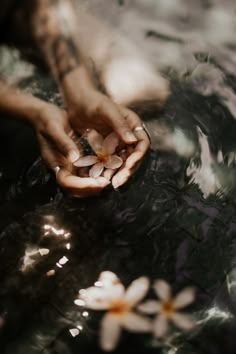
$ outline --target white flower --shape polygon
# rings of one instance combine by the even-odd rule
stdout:
[[[89,172],[90,177],[95,178],[99,177],[103,173],[104,168],[111,169],[117,169],[121,166],[123,162],[121,158],[114,154],[119,143],[119,138],[114,132],[110,134],[104,139],[103,136],[94,130],[90,131],[87,139],[90,145],[97,156],[85,156],[78,159],[73,165],[77,167],[82,167],[93,166]]]
[[[115,273],[114,273],[110,271],[104,271],[102,272],[101,272],[99,277],[98,279],[98,283],[99,281],[104,288],[105,288],[113,286],[120,284],[120,280]]]
[[[118,343],[121,332],[121,328],[134,332],[147,332],[151,331],[151,321],[143,316],[134,312],[134,308],[145,296],[149,288],[149,282],[148,278],[144,277],[139,278],[133,282],[126,290],[123,285],[114,273],[110,272],[103,272],[99,278],[100,282],[104,282],[104,286],[95,287],[91,287],[83,291],[80,297],[85,303],[86,307],[93,310],[103,310],[107,311],[102,320],[101,325],[100,342],[101,348],[105,351],[110,351],[114,349]]]
[[[187,315],[181,314],[178,310],[183,308],[187,306],[193,302],[195,298],[195,292],[193,288],[186,288],[183,290],[174,298],[171,297],[171,289],[168,283],[163,280],[157,280],[154,284],[154,289],[156,293],[159,297],[161,301],[150,300],[138,306],[138,310],[143,313],[148,314],[158,314],[156,318],[153,323],[153,329],[155,336],[159,337],[163,337],[167,333],[168,329],[168,324],[170,320],[178,327],[184,330],[189,330],[193,328],[193,322]]]

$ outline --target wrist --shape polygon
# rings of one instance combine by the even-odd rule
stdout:
[[[47,104],[47,103],[31,95],[20,90],[3,83],[4,84],[0,84],[0,111],[5,112],[11,116],[22,120],[30,124],[34,124],[36,122],[40,112]]]
[[[45,112],[50,104],[34,97],[26,103],[24,108],[23,111],[23,119],[28,123],[35,127],[38,124],[39,120],[40,117],[43,116],[43,112]]]
[[[83,66],[79,66],[70,72],[70,73],[66,74],[60,84],[61,89],[64,95],[68,95],[66,94],[72,92],[76,89],[77,93],[80,95],[84,96],[88,92],[95,90],[95,86],[92,79],[90,74],[87,69]]]

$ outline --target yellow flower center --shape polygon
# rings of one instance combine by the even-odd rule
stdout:
[[[104,165],[107,161],[109,157],[109,156],[106,152],[101,150],[102,151],[98,151],[97,154],[99,164],[100,163],[104,163]]]
[[[166,315],[168,317],[172,315],[175,311],[175,309],[174,305],[172,301],[165,301],[167,302],[163,302],[161,306],[161,309],[164,315]]]
[[[112,303],[110,307],[110,310],[113,315],[118,315],[118,316],[122,315],[127,312],[128,308],[126,303],[123,301],[116,301]]]

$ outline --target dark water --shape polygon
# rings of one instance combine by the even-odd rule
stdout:
[[[196,301],[186,311],[193,316],[196,324],[193,330],[184,334],[175,328],[164,343],[154,340],[151,334],[134,334],[124,331],[115,353],[148,353],[209,354],[236,353],[235,337],[236,331],[235,315],[236,311],[236,239],[235,186],[236,121],[215,95],[207,98],[194,92],[187,83],[174,81],[172,85],[172,96],[162,113],[157,111],[154,104],[141,105],[135,109],[147,123],[153,139],[153,145],[135,176],[123,187],[116,191],[108,189],[95,198],[80,200],[69,199],[57,188],[54,176],[46,170],[39,158],[37,143],[32,131],[23,124],[2,120],[1,137],[0,215],[1,235],[0,260],[0,313],[4,322],[0,334],[0,354],[39,354],[100,353],[98,339],[101,314],[74,305],[79,290],[93,285],[101,271],[108,270],[115,272],[126,286],[139,277],[145,275],[152,281],[161,277],[171,284],[174,294],[186,286],[194,286],[196,290]],[[36,77],[23,82],[21,86],[29,86],[38,79],[40,95],[49,98],[54,95],[54,86]],[[69,331],[76,327],[80,329],[80,334],[74,338]],[[67,263],[59,267],[58,262],[63,256],[67,256]],[[42,256],[38,253],[37,249],[48,249],[49,254]],[[55,276],[46,275],[49,270],[55,270]]]

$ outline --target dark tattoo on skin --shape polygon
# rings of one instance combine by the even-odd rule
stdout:
[[[65,76],[75,69],[80,64],[79,55],[76,45],[72,37],[68,35],[68,36],[62,33],[62,28],[66,26],[65,19],[60,19],[57,15],[56,7],[60,4],[60,0],[47,0],[47,5],[45,4],[39,7],[39,11],[37,21],[37,27],[39,31],[38,41],[40,46],[45,48],[50,61],[53,63],[55,72],[59,81],[63,80]],[[40,5],[40,0],[38,2]]]
[[[72,38],[66,38],[61,35],[60,35],[53,40],[51,46],[52,53],[54,57],[56,68],[57,68],[58,76],[59,81],[62,81],[64,77],[72,71],[77,67],[79,66],[80,62],[78,52],[75,44]]]

